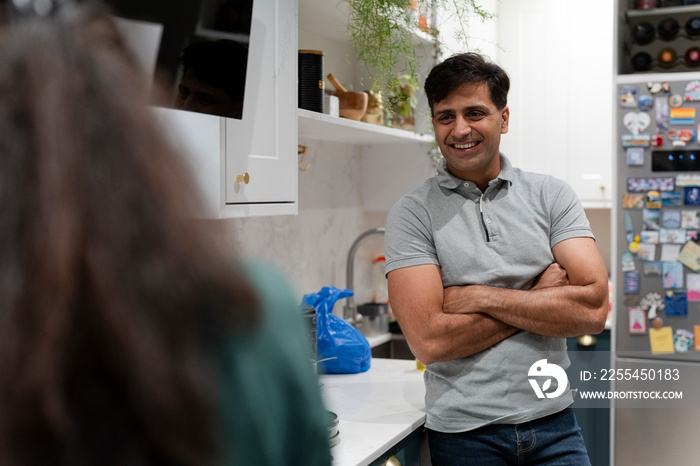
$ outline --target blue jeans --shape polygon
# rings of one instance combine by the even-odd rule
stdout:
[[[428,436],[432,466],[465,466],[480,465],[489,466],[518,465],[546,465],[577,466],[582,465],[591,466],[582,436],[572,408],[568,408],[560,412],[532,421],[519,424],[504,424],[488,425],[471,431],[456,433],[444,433],[428,430]]]

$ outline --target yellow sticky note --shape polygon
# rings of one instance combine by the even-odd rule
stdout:
[[[696,351],[700,351],[700,325],[696,325],[694,326],[695,342],[695,349]]]
[[[658,329],[649,328],[649,335],[652,353],[674,353],[673,335],[671,327],[663,327]]]
[[[700,244],[696,243],[693,241],[688,241],[683,247],[678,257],[678,261],[682,262],[685,265],[692,270],[696,272],[700,271]]]

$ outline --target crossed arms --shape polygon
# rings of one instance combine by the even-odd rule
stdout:
[[[393,311],[415,356],[426,364],[470,356],[486,349],[521,330],[552,337],[568,337],[591,333],[597,334],[603,330],[608,308],[608,286],[606,269],[593,240],[589,238],[571,238],[556,244],[552,250],[556,262],[543,271],[532,290],[515,290],[478,285],[443,287],[439,266],[433,265],[422,265],[393,270],[388,275],[389,296]]]

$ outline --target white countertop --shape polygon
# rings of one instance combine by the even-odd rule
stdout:
[[[322,393],[327,409],[338,415],[340,441],[332,450],[333,466],[365,466],[380,457],[383,453],[424,424],[426,415],[424,399],[425,391],[422,372],[416,370],[416,362],[412,360],[397,360],[373,358],[368,372],[357,374],[320,375]]]

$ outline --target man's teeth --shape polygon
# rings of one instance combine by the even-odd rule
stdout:
[[[478,143],[474,142],[470,142],[472,143],[460,144],[455,144],[454,147],[458,149],[468,149],[475,146]]]

